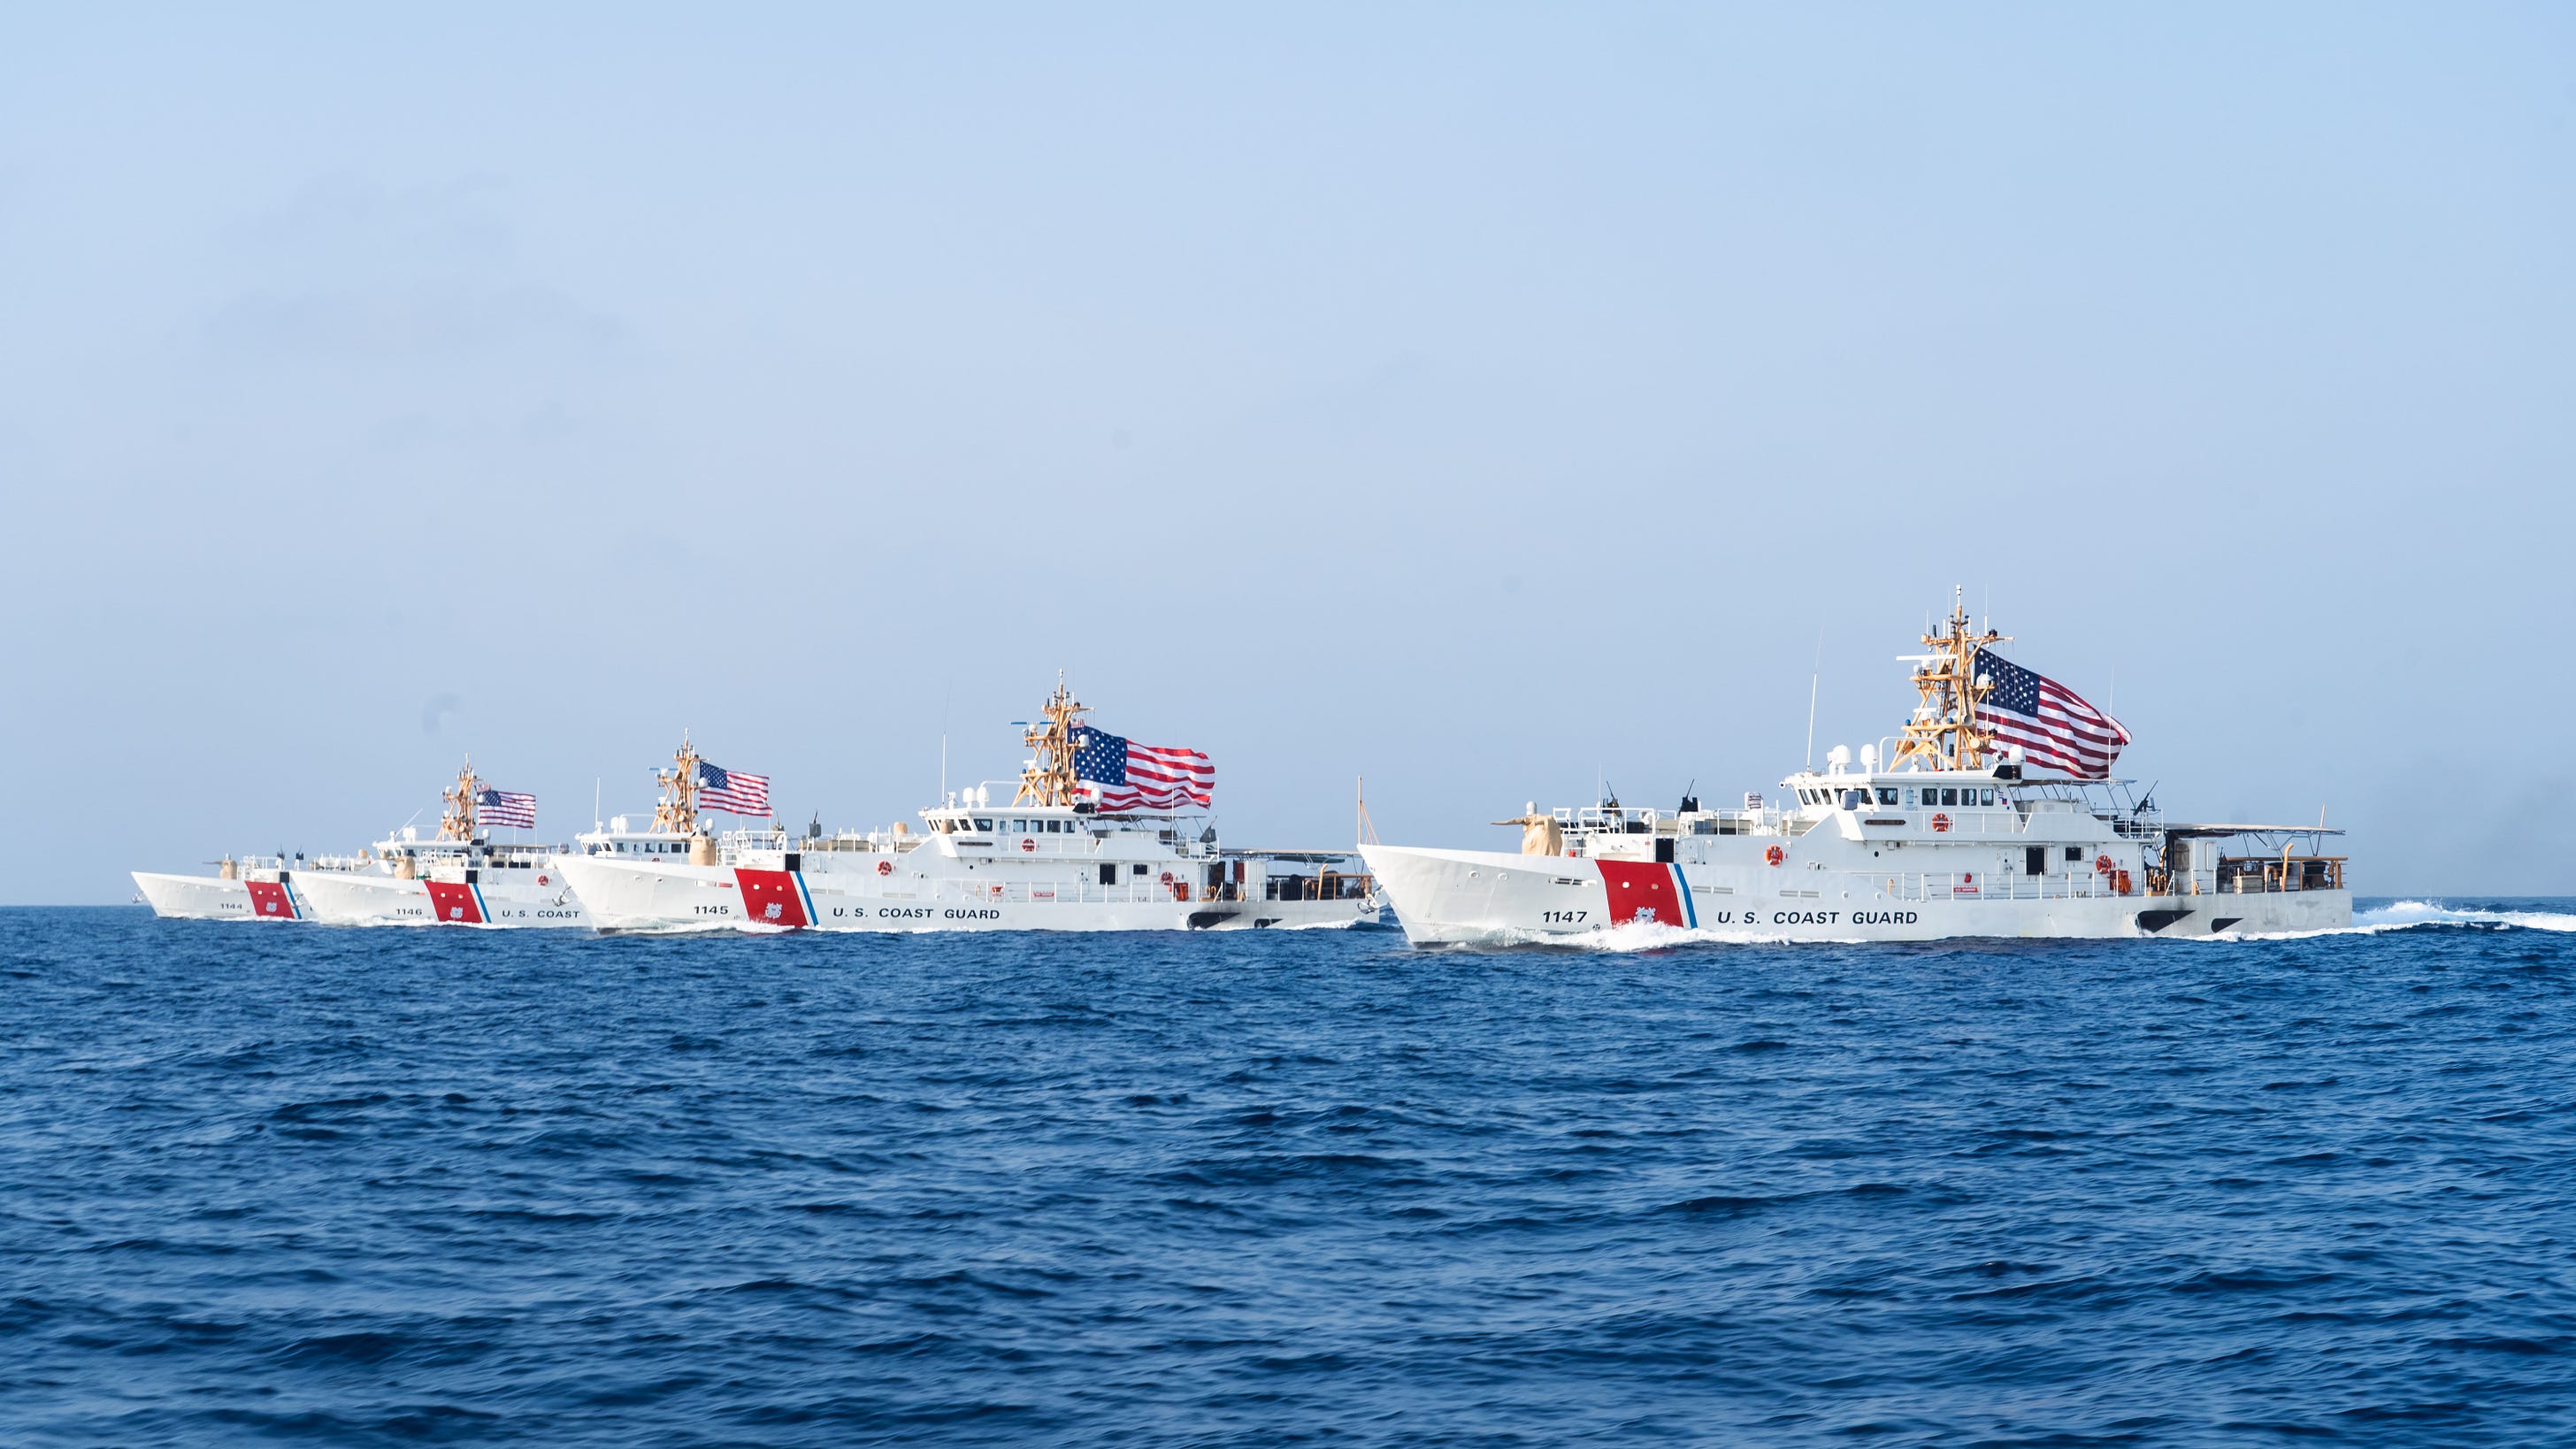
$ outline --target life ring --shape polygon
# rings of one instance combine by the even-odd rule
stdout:
[[[1161,883],[1168,886],[1172,884],[1174,880],[1173,874],[1168,871],[1163,871],[1160,876]]]
[[[876,867],[877,873],[882,876],[891,876],[895,867],[891,861],[879,861]]]
[[[2098,856],[2094,862],[2094,867],[2098,873],[2106,877],[2112,875],[2116,868],[2115,861],[2106,853]]]
[[[536,884],[542,887],[550,883],[548,875],[541,874],[536,877]]]
[[[1937,833],[1947,833],[1951,828],[1952,820],[1944,813],[1935,813],[1932,817],[1930,823],[1933,830]]]
[[[1038,844],[1031,837],[1023,837],[1019,844],[1019,849],[1024,853],[1035,853]]]
[[[1775,844],[1768,847],[1764,853],[1764,858],[1769,865],[1776,867],[1781,865],[1785,857],[1785,853],[1781,846]]]

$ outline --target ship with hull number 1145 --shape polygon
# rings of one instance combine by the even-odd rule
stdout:
[[[1221,848],[1213,828],[1181,814],[1183,804],[1207,805],[1205,789],[1141,798],[1124,777],[1129,760],[1196,755],[1194,751],[1149,752],[1087,724],[1085,708],[1060,684],[1021,741],[1032,752],[1007,803],[998,803],[991,782],[949,793],[940,804],[920,811],[921,831],[901,821],[888,830],[789,833],[776,827],[713,833],[700,820],[700,764],[685,742],[673,769],[656,775],[662,790],[651,833],[594,832],[554,861],[602,932],[663,932],[742,928],[877,932],[1032,930],[1193,930],[1374,924],[1379,908],[1370,881],[1346,851],[1237,850]]]

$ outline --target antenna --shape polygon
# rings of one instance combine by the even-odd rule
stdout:
[[[940,779],[939,798],[943,804],[947,803],[946,781],[947,777],[947,738],[944,731],[940,738]]]
[[[594,788],[594,833],[603,829],[601,818],[600,806],[601,802],[601,777],[595,777]]]
[[[1805,768],[1811,771],[1818,685],[1820,681],[1822,627],[1820,626],[1811,681],[1810,715],[1808,723]]]

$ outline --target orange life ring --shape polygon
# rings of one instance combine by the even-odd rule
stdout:
[[[1033,853],[1037,848],[1037,843],[1031,837],[1023,837],[1019,844],[1019,849],[1024,853]]]
[[[1174,877],[1172,873],[1168,871],[1163,871],[1160,876],[1160,880],[1162,884],[1169,885],[1173,883]]]
[[[2094,867],[2098,873],[2106,877],[2112,875],[2115,869],[2115,861],[2105,853],[2098,856],[2094,862]]]
[[[1937,833],[1947,833],[1951,828],[1952,820],[1944,813],[1935,813],[1931,819],[1931,827]]]
[[[1781,846],[1774,844],[1767,848],[1764,854],[1765,859],[1769,865],[1776,867],[1781,865],[1785,857],[1785,853]]]
[[[879,861],[876,867],[877,873],[884,877],[893,874],[894,867],[892,861]]]

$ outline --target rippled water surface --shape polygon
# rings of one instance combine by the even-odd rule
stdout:
[[[2568,902],[2383,907],[2373,930],[2288,942],[1419,953],[1379,931],[1205,936],[636,939],[153,921],[138,910],[0,912],[0,1439],[10,1443],[616,1444],[1549,1442],[2224,1443],[2313,1435],[2391,1444],[2576,1441],[2576,933]]]

